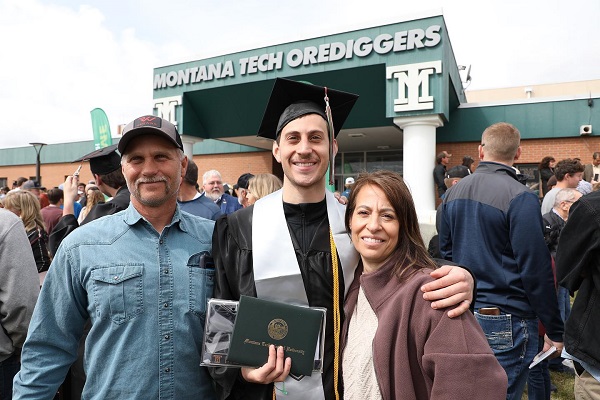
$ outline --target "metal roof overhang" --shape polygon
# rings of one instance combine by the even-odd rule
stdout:
[[[183,116],[183,123],[185,134],[208,139],[216,139],[271,150],[272,144],[270,140],[255,137],[260,124],[274,81],[273,79],[187,92],[183,95],[183,103],[186,111]],[[294,80],[308,81],[314,84],[337,88],[361,95],[338,137],[340,152],[377,150],[379,145],[391,149],[402,149],[402,132],[385,113],[385,79],[385,64],[381,64],[349,69],[294,76]]]

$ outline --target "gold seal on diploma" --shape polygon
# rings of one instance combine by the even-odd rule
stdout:
[[[271,338],[275,340],[280,340],[286,337],[288,333],[288,326],[286,322],[282,319],[273,319],[268,325],[268,333]]]

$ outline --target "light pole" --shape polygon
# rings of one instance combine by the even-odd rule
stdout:
[[[37,157],[36,160],[36,180],[41,187],[40,163],[41,165],[40,159],[40,155],[42,148],[47,144],[43,143],[33,142],[35,143],[28,143],[33,146],[36,152]]]

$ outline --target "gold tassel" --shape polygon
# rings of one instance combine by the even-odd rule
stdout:
[[[340,346],[341,317],[339,301],[339,279],[338,262],[336,246],[333,238],[333,234],[330,228],[330,241],[333,275],[333,318],[334,340],[334,392],[336,400],[340,398],[338,390],[339,376],[339,366],[340,362],[339,358]]]

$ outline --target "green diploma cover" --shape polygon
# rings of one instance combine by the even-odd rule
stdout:
[[[317,342],[321,332],[324,327],[325,313],[323,309],[316,309],[260,299],[246,296],[241,296],[235,324],[227,358],[228,361],[243,365],[260,367],[265,364],[268,358],[269,345],[283,346],[286,357],[290,357],[292,361],[291,373],[298,376],[303,375],[310,376],[315,368],[315,352],[317,348]]]

